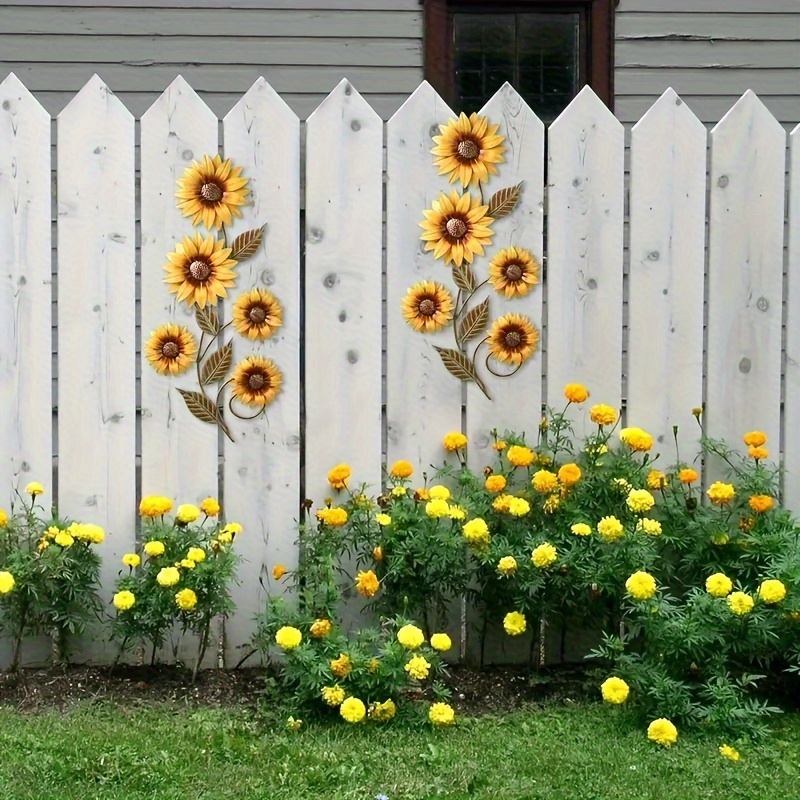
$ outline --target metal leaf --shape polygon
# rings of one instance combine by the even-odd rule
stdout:
[[[245,260],[253,256],[261,245],[265,226],[244,232],[236,238],[231,246],[232,250],[230,257],[240,262]]]
[[[215,424],[219,426],[232,441],[232,437],[220,410],[204,393],[178,389],[186,404],[188,410],[199,420],[211,424]]]
[[[475,382],[488,399],[491,399],[472,362],[463,354],[457,350],[437,347],[433,347],[439,354],[446,369],[453,375],[463,381],[470,381]]]
[[[216,337],[220,327],[218,316],[212,307],[207,305],[203,308],[197,308],[195,316],[198,325],[202,331]]]
[[[226,377],[232,362],[232,342],[228,342],[225,346],[220,349],[213,352],[204,363],[201,372],[200,381],[201,385],[205,385],[218,382],[222,380]]]
[[[459,289],[468,292],[474,291],[476,285],[474,273],[468,264],[464,263],[459,266],[454,266],[452,270],[454,281]]]
[[[487,215],[496,220],[504,217],[511,213],[515,207],[518,201],[522,183],[500,190],[493,195],[490,200]]]
[[[458,334],[460,341],[467,341],[479,335],[484,332],[488,321],[489,313],[489,299],[487,298],[467,313],[460,322]]]

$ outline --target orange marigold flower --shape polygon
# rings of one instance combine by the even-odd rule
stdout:
[[[759,446],[751,446],[748,451],[748,456],[756,460],[764,460],[769,458],[770,452],[767,448]]]
[[[774,505],[774,501],[772,497],[762,494],[754,495],[749,498],[749,505],[755,512],[762,513],[766,512],[772,509]]]
[[[698,480],[699,476],[697,471],[691,468],[684,468],[679,471],[678,476],[680,482],[686,484],[690,484]]]
[[[357,576],[356,587],[359,593],[368,598],[374,596],[377,592],[379,588],[379,581],[374,571],[370,570],[365,572],[359,572]]]
[[[577,383],[568,383],[564,389],[564,394],[567,400],[571,403],[582,403],[589,398],[589,391],[583,384]]]
[[[766,434],[760,431],[752,431],[745,434],[743,438],[744,443],[749,447],[761,447],[767,442],[767,438]]]
[[[558,479],[564,486],[569,487],[573,486],[580,481],[582,474],[580,467],[574,463],[570,463],[562,466],[558,472]]]

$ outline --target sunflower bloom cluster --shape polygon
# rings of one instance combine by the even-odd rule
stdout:
[[[241,217],[240,206],[245,204],[249,191],[246,187],[249,179],[241,177],[242,167],[232,167],[230,159],[223,160],[218,153],[211,157],[205,154],[201,162],[192,161],[191,165],[185,169],[183,177],[177,181],[178,208],[182,211],[184,217],[192,216],[192,225],[196,226],[202,224],[209,230],[213,229],[220,230],[223,224],[230,225],[234,216]]]
[[[452,263],[456,268],[465,262],[472,264],[475,255],[485,255],[484,247],[490,245],[493,234],[491,226],[494,220],[487,215],[488,205],[483,204],[480,195],[471,196],[468,191],[461,195],[456,191],[452,191],[449,196],[443,193],[423,212],[425,220],[419,224],[424,229],[420,237],[425,243],[425,252],[432,251],[435,259],[443,258],[445,264]]]
[[[490,124],[487,118],[474,113],[469,116],[462,112],[457,119],[450,119],[448,123],[439,126],[440,134],[433,137],[435,145],[431,152],[436,158],[433,163],[438,169],[440,175],[449,175],[449,183],[460,181],[463,187],[476,186],[482,181],[487,181],[490,174],[497,175],[496,164],[504,162],[503,154],[506,148],[502,146],[505,137],[497,133],[499,124]]]

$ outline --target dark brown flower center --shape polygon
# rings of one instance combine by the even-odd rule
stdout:
[[[512,349],[517,348],[521,345],[523,339],[521,333],[517,330],[513,330],[506,332],[504,339],[507,347]]]
[[[223,191],[219,185],[215,183],[208,182],[203,184],[200,190],[200,194],[203,199],[210,203],[217,203],[223,198]]]
[[[426,297],[419,303],[418,310],[421,315],[429,317],[433,316],[436,312],[436,304],[434,300]]]
[[[467,161],[475,160],[480,154],[480,149],[474,141],[467,139],[460,141],[457,147],[457,153],[460,158]]]
[[[262,306],[253,306],[250,310],[248,316],[249,320],[256,325],[260,325],[264,323],[267,317],[267,312]]]
[[[447,233],[454,239],[460,239],[464,237],[468,230],[467,224],[461,218],[452,218],[447,221],[446,226]]]
[[[189,265],[189,275],[196,281],[202,282],[207,280],[211,273],[211,268],[205,261],[195,260]]]
[[[260,391],[268,384],[267,377],[262,373],[253,373],[248,378],[248,387],[254,391]]]
[[[522,278],[523,274],[523,270],[520,265],[515,263],[511,263],[506,267],[505,274],[507,279],[514,282],[518,281]]]
[[[162,345],[161,351],[163,356],[169,359],[173,359],[177,358],[180,353],[180,349],[177,343],[173,341],[168,341]]]

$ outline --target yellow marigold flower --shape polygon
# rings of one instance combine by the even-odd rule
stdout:
[[[585,402],[589,396],[589,392],[583,384],[577,383],[568,383],[564,389],[564,395],[568,402],[577,404]]]
[[[770,496],[764,495],[752,495],[749,500],[749,505],[756,513],[764,513],[772,509],[774,505],[774,500]]]
[[[767,448],[761,447],[750,447],[748,451],[748,456],[756,460],[764,460],[769,458],[770,452]]]
[[[506,633],[512,636],[520,635],[526,631],[527,623],[525,616],[519,612],[514,611],[505,615],[503,623]]]
[[[178,569],[174,567],[164,567],[158,572],[156,579],[160,586],[171,587],[178,583],[180,579],[180,574]]]
[[[44,538],[51,540],[55,538],[55,536],[59,533],[61,529],[56,526],[51,526],[45,531]]]
[[[7,514],[4,510],[0,508],[0,527],[4,527],[8,524],[9,518]]]
[[[487,523],[481,518],[476,518],[466,523],[462,528],[463,536],[470,544],[480,546],[488,544],[490,540],[490,533]]]
[[[649,599],[655,595],[656,591],[656,582],[653,576],[646,572],[642,571],[637,571],[628,578],[625,585],[628,593],[635,599],[641,601]]]
[[[662,526],[659,521],[649,518],[642,518],[637,523],[636,528],[637,532],[642,532],[652,536],[658,536],[662,534]]]
[[[38,542],[37,549],[40,553],[41,552],[51,545],[50,544],[50,543],[47,539],[43,538]]]
[[[448,488],[442,485],[436,485],[429,488],[429,497],[434,500],[450,500],[451,494]]]
[[[332,623],[327,619],[316,619],[310,628],[310,634],[316,638],[323,638],[331,632],[332,628]]]
[[[374,571],[370,570],[365,572],[359,572],[357,576],[356,587],[360,594],[368,598],[374,596],[377,592],[380,585],[377,577]]]
[[[211,497],[206,497],[200,505],[201,511],[209,517],[216,517],[220,512],[221,508],[217,500]]]
[[[419,680],[425,680],[428,676],[431,665],[423,656],[415,655],[405,664],[404,669],[410,676]]]
[[[592,533],[591,528],[588,524],[584,523],[576,523],[571,526],[571,531],[575,534],[581,536],[588,536]]]
[[[73,545],[75,539],[70,534],[65,531],[60,531],[56,536],[54,540],[56,544],[63,548],[67,548]]]
[[[336,677],[345,678],[351,671],[353,667],[351,660],[348,654],[340,653],[339,657],[330,661],[331,670]]]
[[[550,514],[555,512],[559,508],[561,501],[561,497],[557,494],[552,494],[544,501],[543,508],[544,512]]]
[[[481,181],[485,182],[489,180],[489,176],[498,174],[496,164],[501,163],[505,160],[503,154],[506,148],[502,144],[505,138],[497,133],[500,124],[489,122],[488,118],[474,113],[467,116],[463,111],[457,119],[451,119],[445,124],[438,125],[441,134],[432,137],[436,145],[430,152],[436,156],[434,164],[438,169],[440,175],[449,175],[449,183],[460,181],[463,187],[473,185],[477,187]]]
[[[413,474],[414,470],[412,465],[409,461],[403,460],[397,460],[392,466],[390,472],[391,476],[400,479],[408,478]]]
[[[231,225],[234,216],[241,216],[240,207],[246,203],[250,191],[246,186],[250,179],[241,177],[242,167],[234,167],[230,159],[223,160],[219,154],[212,156],[204,155],[201,161],[192,161],[191,165],[185,168],[183,177],[177,180],[178,189],[176,193],[177,205],[184,217],[192,216],[192,226],[203,224],[208,230],[215,229],[220,230],[223,224]]]
[[[643,452],[649,451],[654,444],[654,440],[652,436],[639,428],[631,427],[620,430],[620,439],[634,451]]]
[[[143,498],[140,503],[139,512],[142,517],[151,517],[161,516],[170,512],[173,506],[172,500],[168,498],[160,496],[151,495]]]
[[[533,464],[536,459],[536,455],[530,448],[518,445],[514,445],[507,449],[507,457],[509,462],[516,467],[527,467]]]
[[[197,547],[190,547],[187,553],[187,558],[190,559],[196,563],[200,563],[206,559],[206,553],[204,549]]]
[[[436,633],[431,636],[430,643],[432,648],[440,652],[445,652],[451,649],[452,645],[452,642],[449,636],[445,633]]]
[[[608,677],[601,685],[601,691],[603,700],[611,704],[623,704],[627,700],[630,690],[628,684],[620,678],[616,677]]]
[[[344,720],[352,724],[360,722],[366,717],[366,708],[364,703],[359,699],[355,697],[349,697],[340,704],[340,714]]]
[[[750,447],[759,448],[766,444],[767,440],[766,434],[760,431],[753,431],[745,434],[743,437],[744,444]]]
[[[283,307],[276,297],[268,290],[258,287],[254,287],[243,292],[235,301],[232,308],[232,322],[237,332],[252,341],[263,341],[271,337],[283,324]]]
[[[184,236],[181,242],[176,243],[174,251],[167,254],[168,261],[163,267],[166,274],[164,282],[168,284],[168,291],[175,294],[178,302],[185,302],[190,307],[195,305],[201,309],[208,305],[217,305],[219,298],[227,298],[227,289],[233,288],[237,276],[234,269],[238,262],[230,257],[232,250],[227,246],[224,239],[216,239],[213,234],[204,238],[199,232],[191,236]]]
[[[533,477],[531,483],[535,491],[542,494],[550,494],[558,488],[558,478],[556,474],[548,470],[542,469],[536,472]]]
[[[381,664],[380,660],[376,658],[372,658],[369,663],[368,668],[370,673],[374,673],[379,669]]]
[[[736,494],[733,485],[718,481],[712,484],[707,491],[707,495],[713,504],[718,505],[725,505],[731,502]]]
[[[8,594],[15,588],[15,580],[13,575],[7,571],[0,571],[0,594]]]
[[[512,556],[504,556],[498,561],[497,570],[503,575],[507,577],[513,575],[517,569],[517,560]]]
[[[230,541],[243,531],[243,528],[241,524],[232,522],[225,525],[221,533],[227,534],[229,538],[228,541]],[[220,540],[222,537],[220,535]]]
[[[651,510],[655,504],[655,499],[649,491],[644,489],[630,491],[628,495],[626,502],[629,509],[635,513],[645,513]]]
[[[73,534],[75,537],[95,544],[99,544],[103,542],[105,538],[105,530],[101,527],[97,525],[88,523],[78,525]]]
[[[322,698],[326,704],[332,707],[339,706],[344,700],[346,695],[344,689],[337,685],[329,687],[323,687],[321,691]]]
[[[383,560],[383,550],[381,546],[374,547],[372,552],[374,560],[379,562]]]
[[[624,533],[624,529],[622,523],[614,516],[605,516],[597,523],[597,530],[600,535],[605,541],[610,542],[616,541],[622,537]]]
[[[112,599],[113,604],[118,610],[123,611],[129,610],[135,603],[135,596],[132,592],[125,590],[115,593]]]
[[[196,606],[198,598],[196,594],[192,589],[184,588],[176,593],[175,598],[176,603],[181,610],[186,611],[190,611]]]
[[[300,719],[296,719],[292,716],[288,717],[286,728],[292,731],[298,731],[302,726],[304,722]]]
[[[492,493],[497,493],[503,491],[508,483],[504,475],[494,474],[487,477],[485,483],[485,489]]]
[[[411,650],[418,649],[424,643],[425,639],[424,635],[421,629],[411,624],[406,624],[397,631],[397,641],[405,648]]]
[[[392,497],[403,497],[407,496],[408,492],[407,488],[403,486],[397,486],[392,488],[391,493]]]
[[[497,451],[502,451],[506,449],[508,445],[504,440],[498,440],[493,443],[493,449]]]
[[[186,558],[175,564],[176,567],[180,567],[191,570],[195,568],[196,564],[192,559]]]
[[[381,526],[387,526],[391,524],[392,520],[391,516],[385,513],[381,513],[376,516],[376,522]]]
[[[449,432],[444,438],[443,445],[446,450],[452,452],[460,450],[467,446],[467,437],[463,434],[459,432]]]
[[[558,472],[558,480],[566,487],[571,487],[577,484],[581,480],[582,472],[578,464],[570,463],[562,466]]]
[[[386,722],[391,720],[396,715],[396,705],[390,698],[382,703],[372,703],[368,711],[368,716],[370,720],[377,722]]]
[[[555,563],[558,557],[557,549],[551,544],[546,542],[536,547],[532,552],[531,561],[537,568],[544,569]]]
[[[631,483],[624,478],[614,478],[611,483],[613,488],[614,488],[621,493],[627,496],[634,488]]]
[[[433,703],[429,711],[429,720],[436,726],[448,726],[453,724],[455,720],[455,710],[449,705],[442,702]]]
[[[145,355],[149,363],[156,372],[163,375],[179,375],[186,371],[194,361],[197,350],[197,345],[194,335],[184,326],[174,323],[166,323],[152,331],[144,346]]]
[[[513,498],[513,495],[501,494],[494,500],[492,505],[493,509],[501,513],[508,513],[510,503]]]
[[[275,639],[277,645],[282,649],[286,651],[291,650],[299,646],[302,641],[302,634],[300,630],[291,626],[283,626],[276,632]]]
[[[600,426],[606,426],[613,425],[617,419],[617,411],[611,406],[604,404],[599,404],[594,406],[590,410],[590,417],[591,421]]]
[[[42,484],[38,482],[31,482],[26,485],[25,490],[26,492],[34,497],[44,493],[45,490]]]
[[[443,499],[432,499],[426,503],[425,509],[428,516],[436,518],[444,517],[449,515],[449,505],[447,501]]]
[[[272,574],[274,580],[280,580],[287,572],[287,568],[282,564],[276,564],[273,569]]]
[[[165,551],[165,545],[160,541],[154,540],[146,543],[143,548],[146,555],[152,558],[162,555]]]
[[[414,491],[414,497],[415,501],[422,502],[429,500],[429,494],[427,488],[421,487]]]
[[[141,562],[141,559],[139,555],[134,553],[130,553],[124,555],[122,559],[122,563],[132,568],[139,566]]]
[[[721,756],[730,760],[735,761],[740,761],[740,753],[734,748],[726,744],[724,744],[719,747],[719,752]]]
[[[508,299],[525,296],[533,287],[539,283],[539,273],[540,267],[536,259],[529,250],[519,247],[511,246],[499,251],[491,260],[489,266],[489,280],[494,290]]]
[[[733,582],[723,573],[715,573],[707,578],[705,584],[706,591],[714,597],[725,597],[730,594],[733,588]]]
[[[738,615],[744,615],[750,612],[754,606],[754,601],[751,596],[741,591],[730,593],[727,598],[727,602],[732,612]]]
[[[316,517],[323,523],[332,527],[342,527],[348,521],[348,515],[346,510],[340,507],[322,508],[316,512]]]
[[[780,580],[774,579],[769,579],[762,582],[758,590],[759,598],[767,604],[774,604],[783,600],[786,596],[787,591],[785,586]]]
[[[646,481],[648,488],[655,490],[660,490],[665,488],[667,484],[667,478],[666,474],[658,470],[653,469],[649,471]]]
[[[659,718],[650,723],[647,730],[648,739],[668,748],[678,740],[678,732],[676,727],[670,720],[663,718]]]
[[[452,519],[458,521],[464,520],[466,518],[467,514],[466,510],[462,507],[457,505],[450,505],[448,515]]]
[[[514,516],[523,516],[529,513],[530,509],[530,504],[524,498],[514,497],[509,502],[509,507],[508,512]]]
[[[465,261],[471,265],[475,255],[484,255],[484,247],[491,244],[493,218],[486,216],[489,206],[483,204],[480,194],[473,196],[467,191],[460,196],[456,190],[447,195],[442,192],[437,199],[432,202],[431,208],[423,211],[425,220],[419,224],[424,230],[420,237],[425,243],[425,251],[433,251],[434,258],[444,257],[444,263],[459,266]]]
[[[351,477],[351,469],[349,465],[343,463],[336,466],[330,470],[327,476],[328,481],[332,488],[337,490],[345,488],[347,480]]]
[[[688,484],[686,485],[693,483],[698,480],[699,476],[698,472],[691,468],[682,468],[678,473],[678,477],[681,483]]]

